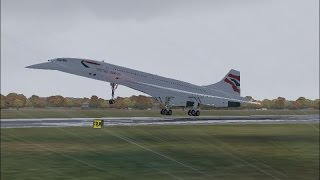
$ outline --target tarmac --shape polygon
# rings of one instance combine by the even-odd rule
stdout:
[[[93,126],[93,120],[95,119],[104,120],[104,127],[111,126],[124,126],[147,125],[189,125],[194,124],[198,125],[202,124],[205,125],[228,124],[273,124],[278,123],[282,124],[287,123],[319,123],[319,115],[290,115],[288,116],[220,116],[208,117],[210,116],[192,117],[172,117],[168,116],[158,117],[138,117],[96,118],[55,118],[33,119],[1,119],[1,128],[29,128],[52,127],[86,127]]]

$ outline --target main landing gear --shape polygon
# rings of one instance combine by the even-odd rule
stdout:
[[[162,114],[160,115],[170,115],[168,116],[172,115],[172,110],[170,109],[162,109],[160,113]]]
[[[192,109],[188,111],[188,115],[191,116],[200,116],[200,112],[201,111]]]
[[[110,83],[111,88],[112,92],[111,96],[113,97],[109,100],[109,103],[110,105],[115,103],[114,94],[115,96],[115,90],[117,89],[118,85],[119,84],[114,83]]]
[[[201,103],[201,99],[198,97],[190,97],[190,99],[188,102],[187,100],[186,107],[191,109],[188,111],[188,115],[191,116],[200,116],[200,113],[199,108]]]
[[[170,102],[171,97],[166,97],[165,100],[165,105],[164,103],[165,107],[165,108],[160,111],[161,115],[166,115],[171,116],[172,114],[172,110],[169,108]]]

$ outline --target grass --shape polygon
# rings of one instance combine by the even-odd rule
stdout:
[[[171,126],[129,126],[106,127],[102,129],[95,129],[82,127],[56,128],[7,129],[1,129],[1,179],[132,179],[263,179],[319,179],[319,124],[282,124],[270,125],[221,125]]]
[[[19,119],[38,118],[67,118],[92,117],[94,118],[105,117],[160,117],[160,110],[128,110],[106,109],[91,110],[71,109],[61,108],[39,109],[26,108],[18,110],[14,109],[5,109],[1,110],[1,119],[11,119],[15,118]],[[302,115],[319,114],[319,110],[266,110],[268,111],[260,110],[201,110],[201,116],[237,116],[260,115]],[[180,109],[173,109],[173,116],[187,116],[187,112]]]

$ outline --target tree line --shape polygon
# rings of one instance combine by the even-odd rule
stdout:
[[[32,96],[28,98],[24,94],[10,93],[6,96],[1,94],[1,109],[15,108],[17,109],[27,107],[39,108],[54,107],[77,108],[109,108],[126,109],[124,108],[141,109],[145,109],[152,108],[157,102],[153,98],[145,96],[139,95],[141,96],[121,97],[116,97],[116,103],[112,105],[109,104],[109,100],[106,100],[95,95],[92,95],[91,98],[80,98],[64,97],[60,95],[56,95],[47,97],[40,97],[36,95],[32,95]]]
[[[91,98],[80,98],[64,97],[60,95],[51,96],[47,97],[41,97],[34,95],[28,98],[24,94],[10,93],[6,96],[1,94],[1,109],[15,108],[17,109],[27,107],[39,108],[54,107],[77,108],[94,108],[92,109],[101,108],[106,108],[129,109],[127,108],[136,109],[148,109],[160,105],[154,98],[140,95],[139,96],[123,97],[116,97],[116,104],[111,105],[107,102],[109,101],[92,94]],[[247,95],[246,99],[254,101],[260,104],[242,104],[240,108],[243,109],[264,109],[262,108],[271,109],[319,109],[319,105],[320,103],[319,99],[311,100],[304,97],[300,97],[295,100],[286,100],[285,98],[281,97],[272,100],[266,99],[259,101],[255,100],[251,97]],[[204,105],[200,108],[205,109],[214,109],[213,107]]]
[[[260,109],[264,108],[269,109],[288,109],[292,110],[301,109],[319,109],[320,102],[319,99],[311,100],[304,97],[300,97],[295,100],[287,100],[283,97],[279,97],[275,99],[269,100],[270,99],[266,99],[259,101],[260,100],[257,101],[253,100],[253,98],[249,96],[245,97],[250,100],[252,100],[259,103],[260,104],[244,104],[243,103],[242,108],[252,109],[250,108]]]

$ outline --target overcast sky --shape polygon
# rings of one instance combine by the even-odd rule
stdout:
[[[42,96],[59,95],[74,97],[89,97],[94,94],[104,98],[110,98],[110,88],[108,83],[85,78],[56,71],[51,71],[27,69],[23,67],[59,57],[74,57],[95,59],[160,75],[185,81],[199,85],[205,85],[217,82],[232,68],[241,71],[241,88],[243,96],[250,95],[257,99],[284,97],[288,99],[297,99],[300,95],[312,99],[319,98],[319,0],[313,0],[162,0],[18,0],[1,0],[1,93],[6,95],[10,92],[22,93],[29,97],[34,94]],[[116,96],[140,95],[141,93],[119,85]]]

